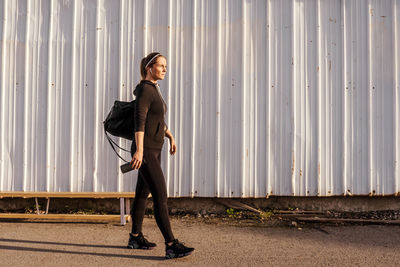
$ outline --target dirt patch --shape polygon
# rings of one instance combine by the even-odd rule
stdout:
[[[389,224],[400,225],[400,210],[395,211],[391,210],[385,211],[357,212],[348,212],[328,211],[324,212],[302,211],[297,209],[289,210],[264,210],[252,211],[229,208],[223,213],[208,213],[204,211],[196,214],[190,213],[177,213],[173,214],[174,217],[183,221],[198,220],[206,224],[221,224],[235,226],[273,227],[279,226],[282,227],[303,226],[311,224],[330,225],[334,225],[338,226],[345,225],[360,225],[383,224]],[[151,211],[148,216],[152,218]]]

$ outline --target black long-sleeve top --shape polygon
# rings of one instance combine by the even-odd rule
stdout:
[[[166,105],[158,89],[155,84],[147,80],[142,80],[136,87],[133,94],[136,96],[135,123],[135,132],[140,131],[144,131],[144,148],[162,149],[164,141],[165,132],[167,128],[164,118],[166,111]],[[132,144],[132,146],[136,149],[135,144]],[[135,143],[134,139],[132,143]]]

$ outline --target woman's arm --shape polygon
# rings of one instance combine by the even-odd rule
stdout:
[[[131,161],[131,165],[132,169],[138,169],[141,167],[143,159],[143,148],[144,132],[142,131],[138,131],[136,132],[135,133],[136,151],[134,154]]]
[[[145,125],[147,117],[147,113],[149,109],[152,102],[152,97],[151,90],[147,90],[143,87],[137,87],[136,101],[135,118],[134,117],[135,123],[135,134],[136,150],[132,158],[131,163],[131,167],[134,169],[138,169],[141,167],[143,159],[143,153],[144,147],[143,149],[144,137]]]
[[[165,133],[165,136],[169,138],[170,144],[170,154],[173,155],[175,154],[177,149],[174,137],[171,132],[170,132],[168,128]]]

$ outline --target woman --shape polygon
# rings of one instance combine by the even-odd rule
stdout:
[[[165,181],[160,163],[161,159],[161,152],[165,136],[169,138],[170,144],[170,155],[176,154],[176,146],[174,138],[172,134],[168,129],[164,120],[164,115],[166,111],[166,104],[162,97],[157,81],[164,79],[166,72],[166,58],[159,53],[152,53],[141,60],[140,69],[142,79],[134,91],[136,98],[135,125],[135,138],[132,143],[131,152],[132,156],[131,165],[132,169],[139,169],[136,193],[131,213],[132,217],[132,229],[128,244],[128,248],[139,249],[151,249],[157,245],[146,240],[142,233],[142,224],[145,211],[146,201],[150,192],[152,195],[154,206],[154,211],[156,222],[164,237],[166,246],[166,258],[173,258],[186,256],[192,253],[194,249],[185,246],[174,238],[170,224],[167,205],[167,193]]]

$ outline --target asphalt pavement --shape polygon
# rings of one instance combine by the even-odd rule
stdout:
[[[131,225],[122,226],[112,223],[101,224],[85,223],[6,222],[0,222],[0,266],[165,266],[357,266],[400,266],[400,226],[350,226],[286,227],[278,226],[272,227],[232,225],[215,220],[210,223],[195,219],[185,220],[173,217],[172,226],[176,238],[195,248],[195,252],[188,257],[170,260],[164,260],[164,242],[153,218],[145,218],[143,231],[146,237],[159,245],[153,250],[128,250],[126,246]]]

